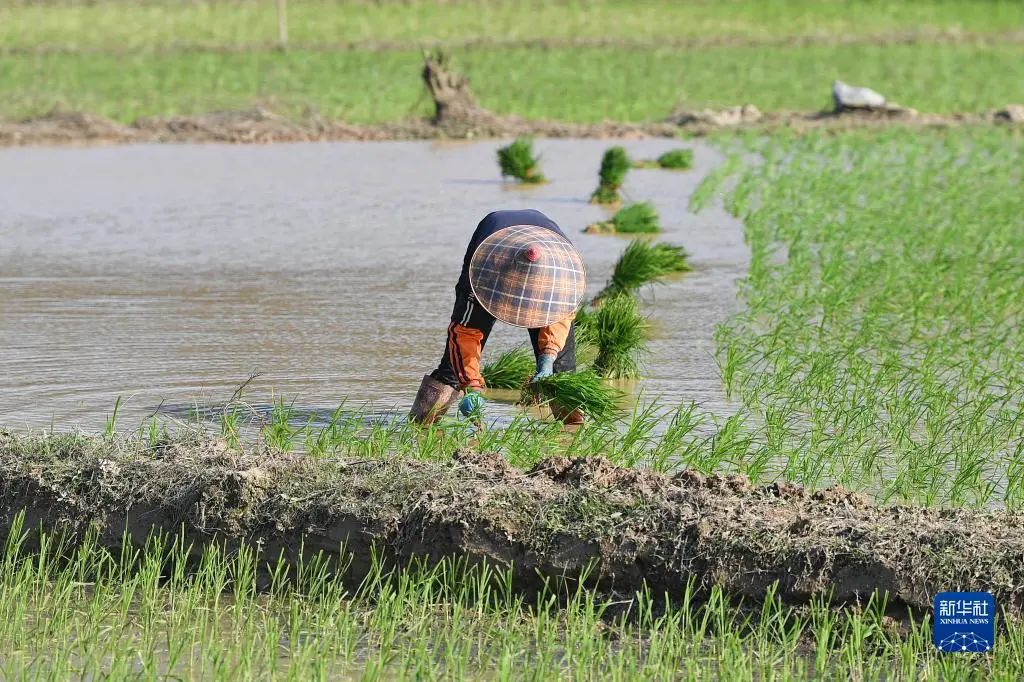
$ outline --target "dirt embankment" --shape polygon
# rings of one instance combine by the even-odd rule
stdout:
[[[1020,123],[1024,110],[1011,107],[990,112],[946,114],[863,112],[786,112],[764,113],[749,105],[718,110],[676,111],[665,122],[643,123],[604,122],[591,124],[528,120],[483,111],[471,118],[419,120],[363,126],[321,119],[293,120],[260,108],[198,115],[140,119],[128,125],[84,112],[54,111],[47,115],[18,121],[0,121],[0,146],[61,145],[96,145],[142,143],[209,143],[256,144],[302,142],[411,140],[455,138],[499,138],[523,135],[557,138],[618,138],[673,137],[683,134],[704,135],[723,130],[771,130],[786,128],[797,130],[867,128],[900,125],[914,127],[947,127],[976,124]]]
[[[133,542],[142,543],[153,530],[186,531],[198,550],[207,542],[259,546],[270,558],[320,551],[337,556],[342,542],[354,558],[351,570],[356,580],[367,570],[374,545],[392,560],[457,556],[512,567],[518,589],[534,590],[543,578],[578,578],[593,564],[592,586],[624,594],[646,585],[678,596],[691,578],[704,587],[718,584],[733,596],[758,598],[777,580],[781,597],[797,602],[829,595],[839,603],[867,599],[874,591],[887,591],[892,601],[925,609],[937,591],[961,588],[992,591],[1001,605],[1018,610],[1024,607],[1024,516],[966,511],[931,511],[903,506],[877,507],[837,487],[812,494],[785,483],[757,487],[740,477],[706,476],[691,472],[671,476],[612,466],[602,459],[549,458],[526,473],[512,468],[498,455],[463,455],[446,464],[401,460],[315,460],[300,455],[233,451],[213,440],[171,444],[150,450],[108,444],[97,438],[51,436],[29,439],[0,432],[0,533],[6,533],[17,512],[27,509],[27,527],[77,532],[96,527],[105,546],[119,548],[125,530]]]
[[[763,113],[751,104],[716,110],[675,110],[662,122],[639,124],[612,122],[588,124],[527,120],[518,117],[498,115],[480,106],[471,92],[468,79],[453,69],[445,54],[426,54],[421,77],[434,102],[434,117],[387,124],[361,126],[309,117],[304,120],[293,120],[262,109],[220,112],[199,115],[140,119],[128,125],[83,112],[54,111],[44,116],[18,121],[0,121],[0,146],[60,144],[181,143],[195,142],[254,143],[462,138],[490,138],[530,135],[549,137],[606,138],[673,137],[683,133],[700,135],[722,130],[841,129],[897,125],[942,127],[970,124],[1024,123],[1024,105],[1010,105],[998,110],[980,113],[928,114],[893,105],[874,110],[842,107],[833,111]]]

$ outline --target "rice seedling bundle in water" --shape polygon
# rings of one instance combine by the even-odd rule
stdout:
[[[657,209],[650,202],[640,202],[628,205],[618,210],[611,220],[598,222],[588,226],[585,231],[589,233],[609,233],[636,234],[641,233],[646,234],[657,233],[661,231]]]
[[[574,410],[578,409],[591,418],[598,421],[610,420],[622,415],[621,402],[625,397],[622,392],[606,383],[592,369],[583,371],[558,373],[533,383],[524,389],[522,399],[524,403],[531,403],[538,397],[543,403],[552,402],[567,410]]]
[[[508,146],[500,148],[497,152],[500,167],[502,175],[512,177],[521,183],[532,184],[542,183],[546,181],[540,170],[539,163],[539,157],[535,156],[532,148],[533,142],[532,138],[520,137]]]
[[[693,164],[693,150],[689,149],[678,149],[663,153],[657,159],[657,164],[660,168],[676,170],[686,170],[691,168]]]
[[[647,346],[649,325],[646,318],[640,313],[636,299],[627,294],[620,294],[603,300],[593,316],[588,332],[597,348],[597,355],[593,363],[593,370],[601,376],[611,379],[639,379],[641,358],[648,352]]]
[[[584,306],[577,311],[574,323],[574,336],[576,355],[579,363],[581,356],[589,354],[596,345],[593,335],[593,324],[595,316],[595,312],[591,307]]]
[[[619,210],[611,220],[617,233],[656,233],[660,231],[659,216],[655,207],[650,202],[641,202],[628,205]]]
[[[687,254],[682,247],[664,243],[653,244],[640,240],[634,240],[627,247],[616,263],[611,277],[605,287],[595,300],[607,298],[624,293],[632,293],[647,284],[657,281],[667,275],[690,270],[687,260]]]
[[[531,379],[536,369],[536,364],[532,350],[520,347],[512,349],[501,354],[492,362],[485,364],[482,370],[484,381],[489,388],[502,389],[519,389]]]
[[[604,154],[599,172],[599,186],[591,196],[591,203],[608,204],[615,204],[621,200],[619,192],[630,167],[630,161],[624,148],[620,146],[616,146],[607,150]]]
[[[693,151],[690,149],[676,149],[664,153],[655,159],[649,159],[637,160],[630,165],[635,168],[681,170],[687,170],[693,167]]]

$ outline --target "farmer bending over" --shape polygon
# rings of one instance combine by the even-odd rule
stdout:
[[[429,423],[444,415],[460,390],[465,392],[458,409],[465,416],[481,416],[485,401],[479,391],[485,386],[481,371],[481,354],[496,319],[511,325],[528,329],[536,360],[536,372],[533,381],[561,372],[575,370],[574,317],[585,293],[586,279],[582,258],[557,225],[540,211],[532,210],[493,211],[479,223],[466,251],[461,274],[455,289],[456,299],[448,330],[445,351],[438,368],[424,377],[410,415],[410,420]],[[584,416],[577,410],[568,411],[552,403],[553,416],[566,423],[581,424]]]

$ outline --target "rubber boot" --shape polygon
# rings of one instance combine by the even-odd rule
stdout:
[[[420,386],[408,417],[409,421],[428,425],[434,422],[445,414],[458,395],[458,391],[450,386],[434,379],[429,375],[425,375]]]
[[[549,406],[555,419],[566,425],[578,426],[583,424],[585,420],[584,415],[579,408],[570,410],[560,406],[553,402]]]

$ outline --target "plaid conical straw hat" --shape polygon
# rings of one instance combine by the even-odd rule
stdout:
[[[483,240],[473,254],[469,267],[469,281],[475,297],[484,308],[498,320],[517,327],[538,328],[564,320],[577,310],[585,294],[586,274],[581,257],[568,239],[552,230],[530,225],[518,225],[501,229]]]

